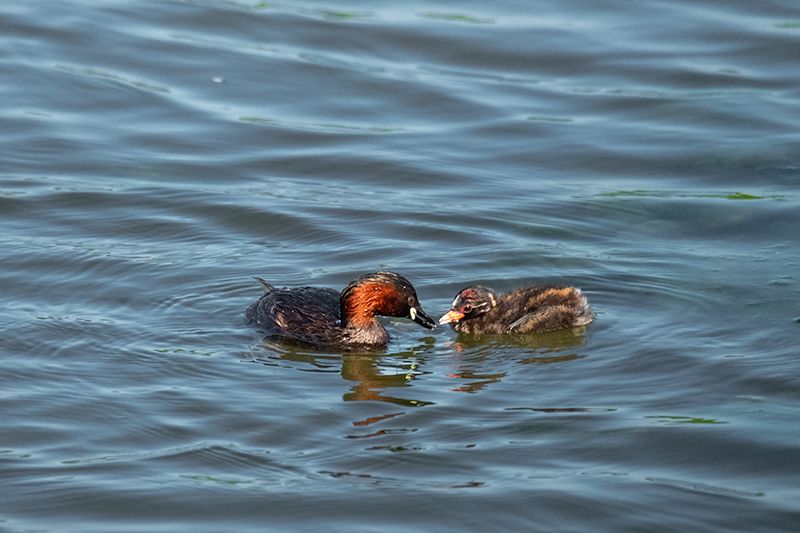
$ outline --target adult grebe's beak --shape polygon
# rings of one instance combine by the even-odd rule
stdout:
[[[424,312],[421,307],[411,307],[409,316],[411,320],[428,329],[433,329],[436,325],[435,321]]]

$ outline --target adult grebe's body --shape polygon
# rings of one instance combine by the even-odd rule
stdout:
[[[270,335],[312,345],[345,348],[349,346],[378,346],[387,344],[390,338],[384,327],[375,319],[376,315],[408,318],[429,329],[435,327],[435,323],[424,311],[418,301],[414,287],[403,277],[393,272],[376,272],[361,276],[348,284],[341,293],[329,288],[304,287],[289,289],[278,289],[258,277],[265,289],[265,294],[246,310],[247,319]]]

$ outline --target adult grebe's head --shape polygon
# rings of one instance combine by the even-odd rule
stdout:
[[[431,329],[435,326],[435,322],[424,311],[420,305],[414,288],[408,280],[393,272],[380,271],[361,276],[350,283],[343,289],[340,300],[342,325],[346,327],[366,327],[374,320],[375,315],[409,318],[424,327]]]

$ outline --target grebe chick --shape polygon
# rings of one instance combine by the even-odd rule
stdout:
[[[414,287],[403,277],[393,272],[374,272],[359,277],[348,284],[341,293],[329,288],[304,287],[278,289],[258,277],[266,292],[245,311],[247,319],[270,335],[309,345],[337,347],[386,345],[390,338],[386,330],[376,319],[376,315],[408,318],[428,329],[435,328],[435,322],[424,311],[419,303]]]
[[[492,289],[481,286],[472,286],[461,291],[456,297],[449,311],[439,319],[440,324],[450,323],[452,328],[460,333],[479,334],[499,334],[508,333],[535,334],[589,324],[594,317],[587,299],[578,288],[553,284],[529,287],[511,291],[503,295],[497,295]]]

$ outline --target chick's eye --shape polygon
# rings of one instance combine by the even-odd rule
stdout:
[[[466,314],[472,311],[472,306],[468,304],[462,307],[462,312]]]

